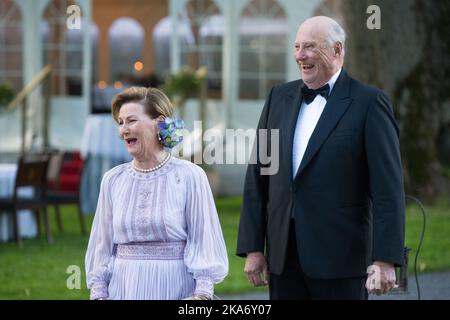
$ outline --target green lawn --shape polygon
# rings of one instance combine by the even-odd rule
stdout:
[[[85,287],[84,266],[84,256],[88,238],[81,236],[78,222],[75,212],[75,207],[64,207],[63,216],[65,234],[57,233],[53,212],[51,212],[51,219],[55,242],[49,246],[44,239],[24,240],[24,247],[20,249],[13,243],[0,243],[0,299],[86,299],[89,295]],[[438,204],[427,209],[427,229],[419,261],[420,270],[426,272],[445,270],[450,270],[450,202]],[[239,217],[240,197],[218,199],[217,205],[228,250],[230,266],[229,274],[223,283],[216,286],[216,294],[221,295],[267,289],[254,289],[248,283],[243,273],[244,260],[235,256],[236,238]],[[415,249],[411,252],[410,265],[411,270],[421,228],[422,219],[418,210],[414,208],[407,211],[407,246]],[[70,265],[79,266],[82,274],[81,289],[68,290],[66,284],[69,274],[65,272]],[[88,217],[89,226],[93,217]]]

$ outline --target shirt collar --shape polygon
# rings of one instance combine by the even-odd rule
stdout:
[[[342,70],[342,68],[340,68],[331,78],[328,82],[327,82],[330,88],[329,95],[331,95],[331,93],[336,82]]]

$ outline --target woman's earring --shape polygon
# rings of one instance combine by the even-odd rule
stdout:
[[[158,141],[161,142],[162,138],[162,137],[159,131],[158,130],[157,137]]]

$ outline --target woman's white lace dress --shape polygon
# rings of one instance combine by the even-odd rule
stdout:
[[[228,272],[228,258],[221,228],[211,190],[205,173],[200,167],[190,162],[172,157],[161,169],[148,173],[141,173],[135,170],[130,163],[122,164],[106,172],[102,180],[100,193],[85,259],[87,285],[91,292],[91,299],[105,298],[112,299],[183,299],[196,293],[212,296],[215,284],[222,281]]]

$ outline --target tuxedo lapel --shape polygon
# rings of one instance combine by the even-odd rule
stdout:
[[[308,143],[306,150],[295,178],[299,177],[303,170],[313,158],[348,108],[352,101],[349,94],[350,88],[350,79],[346,72],[342,70],[340,75],[335,84],[330,97],[328,98],[327,103],[314,131],[313,132]],[[291,152],[292,150],[292,142],[291,144]]]
[[[283,130],[283,145],[286,146],[286,152],[280,153],[285,155],[284,160],[284,165],[288,168],[289,178],[293,181],[292,162],[292,155],[293,141],[296,125],[297,120],[301,105],[302,98],[301,89],[302,82],[299,82],[299,86],[295,89],[288,93],[286,99],[286,111],[284,112],[283,123],[286,130]]]

